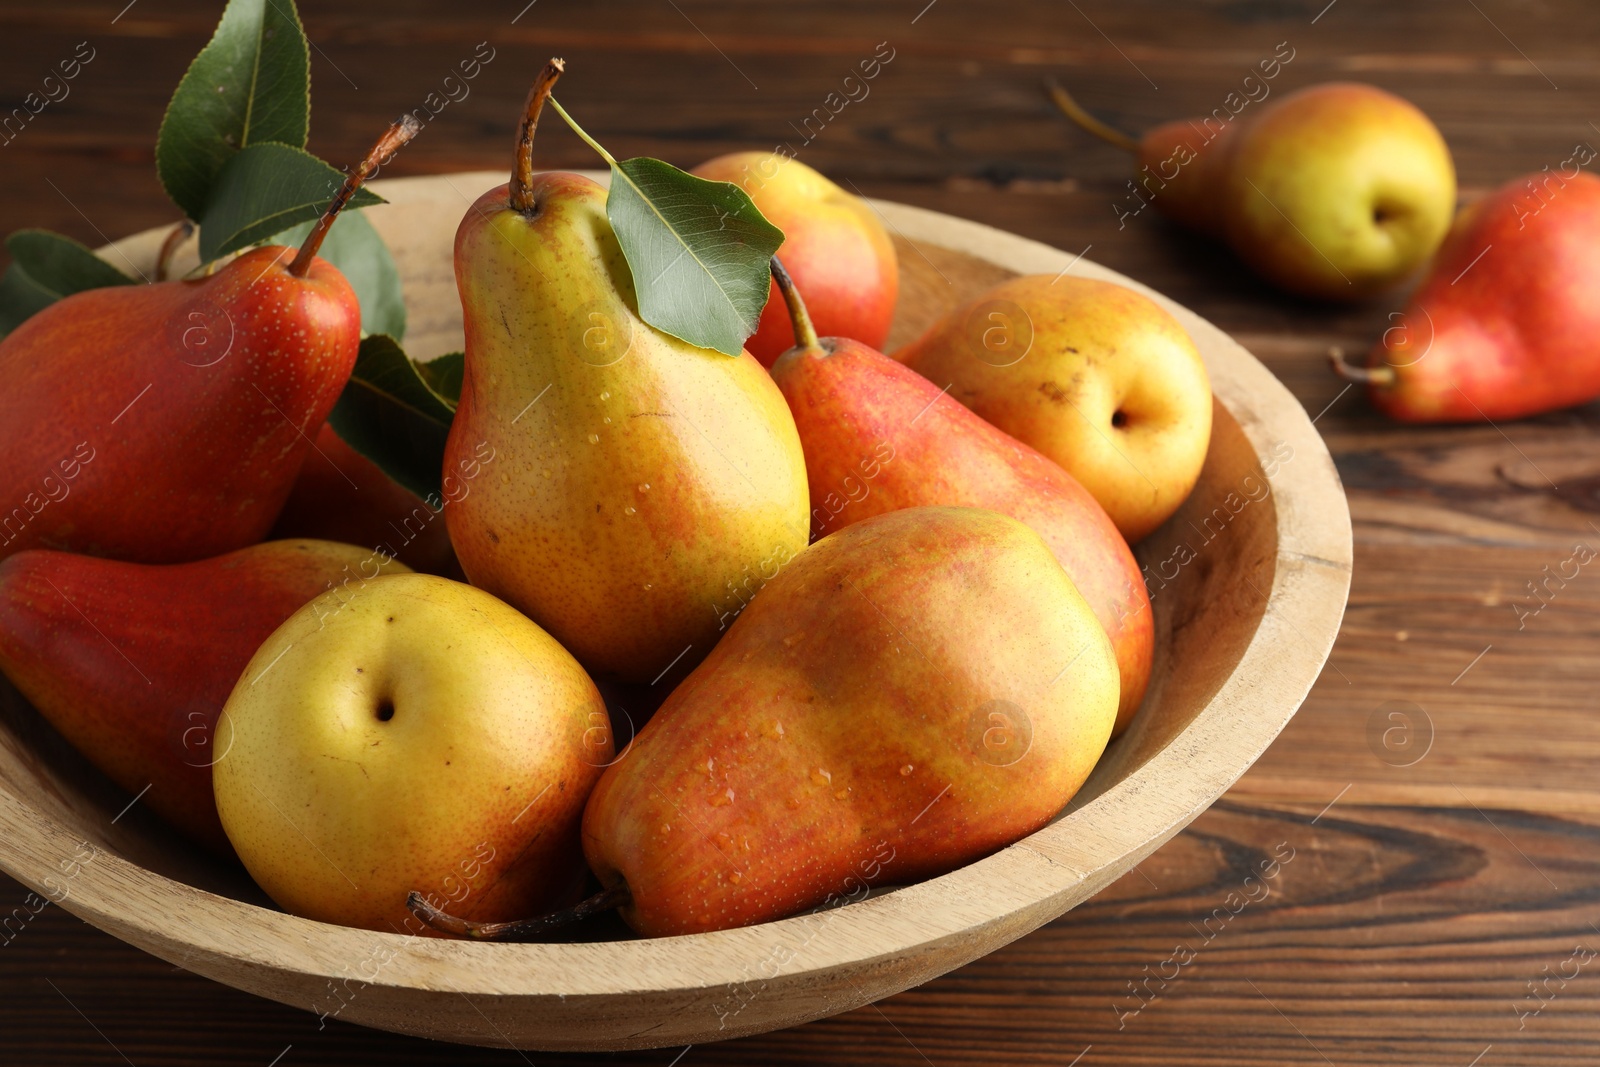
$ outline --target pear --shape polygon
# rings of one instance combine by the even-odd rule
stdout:
[[[1455,205],[1456,176],[1449,148],[1432,120],[1410,102],[1369,84],[1336,82],[1312,85],[1246,112],[1244,98],[1228,94],[1238,107],[1216,108],[1211,115],[1157,125],[1137,141],[1089,116],[1061,87],[1050,84],[1053,99],[1068,117],[1092,133],[1135,154],[1141,167],[1122,202],[1112,206],[1121,227],[1148,204],[1187,228],[1225,242],[1262,277],[1287,291],[1324,300],[1355,301],[1397,284],[1427,262],[1448,229]]]
[[[215,728],[222,707],[244,667],[265,639],[307,602],[335,586],[345,597],[379,574],[404,572],[407,568],[365,548],[313,539],[268,542],[207,560],[184,564],[142,565],[49,550],[22,551],[0,563],[0,669],[51,724],[105,774],[191,838],[221,853],[231,853],[212,799],[212,766],[228,753]]]
[[[205,558],[259,542],[267,533],[290,492],[315,433],[335,404],[352,370],[360,342],[360,311],[355,293],[339,270],[315,255],[336,216],[366,177],[421,128],[409,117],[392,126],[351,174],[298,253],[273,245],[243,254],[204,278],[88,290],[62,299],[27,319],[0,345],[0,557],[29,548],[55,548],[147,563],[181,562]]]
[[[1098,761],[1117,715],[1118,677],[1110,641],[1040,536],[1016,520],[979,508],[906,509],[857,523],[814,544],[767,584],[708,657],[672,694],[592,792],[582,823],[585,854],[604,886],[626,889],[623,919],[646,937],[716,930],[781,918],[882,882],[901,884],[944,873],[989,854],[1046,824],[1070,800]]]
[[[1151,298],[1119,284],[1067,275],[1030,275],[1009,280],[938,320],[924,335],[892,355],[986,420],[1060,464],[1094,496],[1129,542],[1136,543],[1157,528],[1184,502],[1198,479],[1210,444],[1212,399],[1208,375],[1196,346],[1178,321]]]
[[[608,717],[599,693],[577,662],[539,627],[480,589],[429,574],[380,576],[353,592],[332,591],[304,606],[263,643],[228,698],[217,732],[232,745],[213,773],[221,824],[253,878],[283,909],[311,919],[389,932],[424,932],[405,907],[412,888],[475,917],[490,919],[568,903],[580,894],[586,875],[578,841],[584,800],[614,752]]]
[[[455,242],[455,269],[465,320],[465,367],[460,402],[447,442],[446,469],[471,455],[495,457],[486,474],[445,511],[451,539],[467,577],[537,621],[591,670],[651,682],[676,663],[691,664],[711,650],[733,589],[757,575],[772,575],[807,543],[807,486],[800,443],[786,405],[767,373],[748,353],[730,357],[677,340],[640,320],[631,273],[606,216],[606,191],[588,178],[568,173],[531,174],[532,125],[560,67],[551,65],[531,92],[514,180],[481,196],[463,218]]]
[[[1600,395],[1600,308],[1594,295],[1600,286],[1600,179],[1577,169],[1596,157],[1593,149],[1581,144],[1560,168],[1514,179],[1464,209],[1406,310],[1391,316],[1391,324],[1370,352],[1365,369],[1334,358],[1334,369],[1348,380],[1366,383],[1372,402],[1389,417],[1408,422],[1482,421],[1512,419],[1587,402]]]

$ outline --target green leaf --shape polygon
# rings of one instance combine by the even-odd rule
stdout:
[[[393,338],[383,335],[371,335],[362,341],[353,374],[328,420],[338,436],[403,486],[430,503],[439,500],[445,443],[453,416],[453,408],[433,392],[412,361]]]
[[[60,297],[39,284],[13,261],[0,277],[0,337],[9,334],[30,317],[56,301]]]
[[[439,356],[431,360],[414,364],[416,370],[433,392],[449,405],[452,411],[458,406],[464,371],[464,352],[454,352]]]
[[[211,192],[210,199],[200,218],[200,257],[203,263],[263,240],[287,227],[319,217],[345,180],[343,173],[299,148],[277,143],[256,143],[238,152],[224,165]],[[386,201],[363,188],[351,200],[346,209],[370,206]]]
[[[769,260],[783,242],[783,232],[765,219],[745,192],[732,183],[703,180],[657,159],[642,157],[612,163],[612,181],[606,211],[632,273],[641,318],[654,327],[696,345],[736,356],[755,329],[770,292]]]
[[[250,144],[271,141],[304,148],[309,131],[309,57],[306,39],[292,0],[230,0],[211,40],[192,62],[170,101],[158,135],[156,158],[159,177],[170,198],[197,222],[212,199],[212,189],[227,161]]]
[[[87,289],[134,284],[134,280],[100,258],[85,245],[66,236],[42,229],[24,229],[12,233],[6,240],[6,247],[16,263],[36,281],[60,297]]]
[[[0,336],[10,332],[32,315],[65,296],[88,289],[135,284],[133,280],[98,257],[84,245],[63,235],[40,229],[26,229],[12,233],[5,242],[13,261],[0,278]]]
[[[386,244],[361,212],[346,210],[340,214],[326,236],[318,254],[342,272],[356,293],[361,311],[361,327],[364,334],[387,334],[398,341],[403,340],[406,327],[406,312],[398,269]],[[270,237],[265,243],[298,248],[316,223],[309,221]]]

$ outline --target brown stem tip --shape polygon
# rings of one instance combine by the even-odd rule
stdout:
[[[1396,372],[1392,366],[1360,367],[1347,362],[1342,348],[1335,346],[1330,348],[1328,355],[1331,368],[1336,375],[1347,382],[1374,385],[1381,387],[1393,385],[1396,380]]]
[[[571,907],[542,916],[521,920],[481,923],[453,916],[432,905],[418,891],[412,891],[407,897],[407,908],[419,919],[431,928],[473,940],[510,942],[533,940],[568,927],[593,916],[627,905],[633,899],[625,883],[619,883]]]
[[[1045,86],[1048,94],[1059,110],[1082,129],[1111,144],[1136,154],[1141,150],[1139,142],[1125,133],[1102,122],[1088,112],[1053,78],[1045,78]]]
[[[363,159],[347,177],[304,242],[288,270],[293,276],[304,277],[338,215],[368,178],[391,159],[398,150],[413,139],[422,128],[420,123],[414,116],[407,114],[394,122],[371,148]]]
[[[533,214],[535,207],[532,189],[533,172],[532,147],[538,121],[545,102],[550,96],[556,82],[564,71],[564,60],[552,57],[539,73],[529,91],[522,121],[519,128],[509,195],[509,206],[523,215]]]

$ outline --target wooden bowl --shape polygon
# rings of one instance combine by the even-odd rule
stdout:
[[[1189,823],[1247,769],[1293,715],[1326,660],[1340,623],[1350,581],[1351,533],[1347,504],[1330,457],[1299,403],[1250,354],[1205,320],[1128,279],[1067,253],[983,226],[907,206],[877,203],[898,244],[904,285],[891,347],[912,338],[944,311],[1014,274],[1062,272],[1114,281],[1148,293],[1180,318],[1205,356],[1216,395],[1214,432],[1200,484],[1183,509],[1138,548],[1153,589],[1158,648],[1152,688],[1131,730],[1111,746],[1082,792],[1056,821],[1026,839],[953,873],[828,911],[744,929],[663,939],[508,945],[424,939],[326,925],[278,912],[244,874],[196,854],[89,766],[7,686],[0,690],[0,868],[81,918],[178,966],[285,1004],[374,1027],[479,1045],[554,1050],[599,1050],[682,1045],[761,1032],[843,1012],[933,978],[1018,938],[1094,895]],[[368,212],[397,255],[411,317],[407,346],[422,358],[460,347],[462,328],[450,257],[455,228],[471,201],[505,175],[471,173],[376,183],[391,204]],[[118,242],[109,257],[149,267],[163,233],[153,231]]]

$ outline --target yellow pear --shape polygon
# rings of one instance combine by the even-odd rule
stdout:
[[[1066,275],[1039,275],[1014,278],[944,317],[923,336],[893,355],[995,426],[1056,461],[1090,491],[1130,544],[1144,538],[1172,514],[1192,490],[1205,460],[1211,433],[1212,399],[1208,376],[1196,346],[1173,316],[1148,297],[1118,284]]]
[[[585,875],[577,833],[587,795],[614,754],[608,718],[598,691],[576,661],[539,627],[482,590],[432,575],[407,574],[381,577],[327,593],[303,607],[266,640],[238,680],[219,721],[213,784],[218,813],[231,843],[258,884],[286,911],[322,921],[395,932],[422,932],[405,906],[409,890],[481,919],[506,918],[568,904],[580,893]]]

